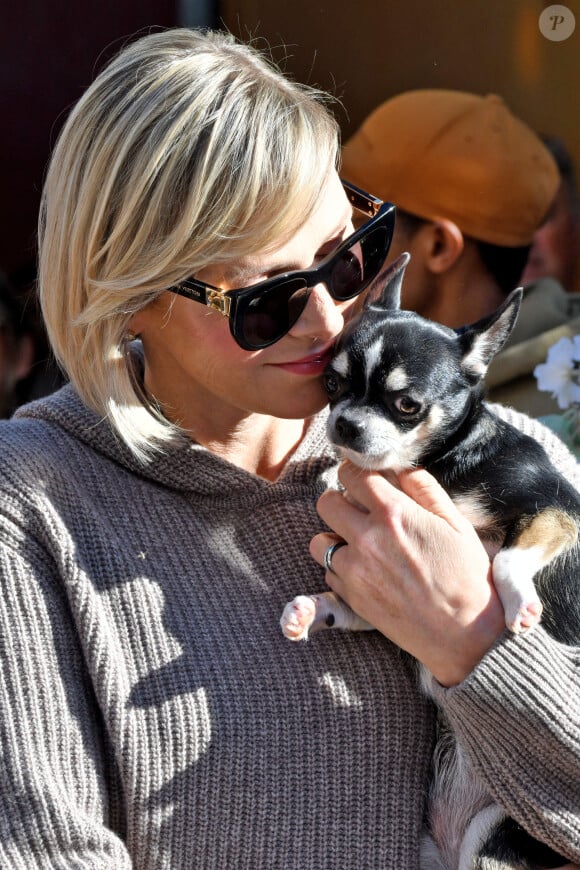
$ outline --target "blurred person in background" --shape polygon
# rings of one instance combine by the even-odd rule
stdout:
[[[534,234],[528,259],[521,278],[521,283],[525,285],[532,283],[542,278],[553,278],[566,290],[570,292],[580,290],[580,272],[578,264],[580,257],[580,198],[578,192],[573,162],[564,142],[559,137],[543,135],[542,140],[555,159],[561,176],[561,181],[551,207],[546,217]]]
[[[500,96],[491,94],[484,96],[455,90],[429,89],[405,92],[387,100],[370,114],[343,147],[343,177],[397,205],[397,220],[389,260],[393,260],[404,250],[412,254],[402,287],[402,306],[455,329],[491,313],[518,286],[537,232],[543,227],[560,194],[561,178],[556,159],[537,134],[511,111]],[[526,287],[519,318],[506,346],[491,363],[485,380],[489,398],[538,417],[558,410],[551,395],[539,392],[533,373],[535,366],[545,360],[547,349],[561,333],[579,329],[569,294],[554,280],[543,278]]]

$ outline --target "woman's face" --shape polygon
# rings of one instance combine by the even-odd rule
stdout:
[[[219,313],[168,291],[133,317],[131,328],[142,338],[145,355],[145,388],[161,405],[169,419],[186,425],[187,418],[203,416],[217,425],[229,426],[251,413],[299,419],[315,414],[327,402],[320,379],[335,343],[356,300],[340,303],[334,302],[323,285],[317,285],[312,291],[304,312],[286,336],[268,348],[250,352],[239,347],[231,336],[228,320]],[[224,267],[208,268],[195,277],[225,290],[250,285],[283,272],[311,267],[330,253],[352,230],[351,209],[337,174],[333,173],[321,192],[318,204],[292,239],[266,255],[244,258],[225,274]]]

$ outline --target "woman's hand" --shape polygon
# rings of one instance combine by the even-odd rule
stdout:
[[[472,526],[458,511],[434,478],[422,469],[406,471],[395,477],[362,470],[346,461],[341,467],[339,477],[349,496],[334,490],[325,491],[318,503],[319,515],[337,535],[319,534],[311,542],[311,554],[322,565],[326,548],[339,536],[349,545],[337,550],[333,558],[333,573],[327,572],[327,583],[359,615],[424,664],[438,681],[445,686],[455,685],[464,679],[505,629],[503,609],[494,589],[489,558]]]

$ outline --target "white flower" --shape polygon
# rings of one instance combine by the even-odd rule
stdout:
[[[573,405],[580,405],[580,334],[571,338],[562,338],[549,348],[546,362],[535,367],[534,374],[537,380],[539,390],[549,392],[556,398],[559,408],[566,409]]]

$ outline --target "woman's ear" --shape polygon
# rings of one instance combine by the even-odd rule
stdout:
[[[443,274],[453,267],[463,252],[465,244],[462,232],[454,222],[444,218],[437,218],[429,222],[429,246],[426,258],[426,265],[433,274]]]
[[[142,313],[145,309],[141,309],[132,315],[126,329],[126,336],[129,341],[133,340],[141,334],[142,328],[145,324],[145,318]]]

